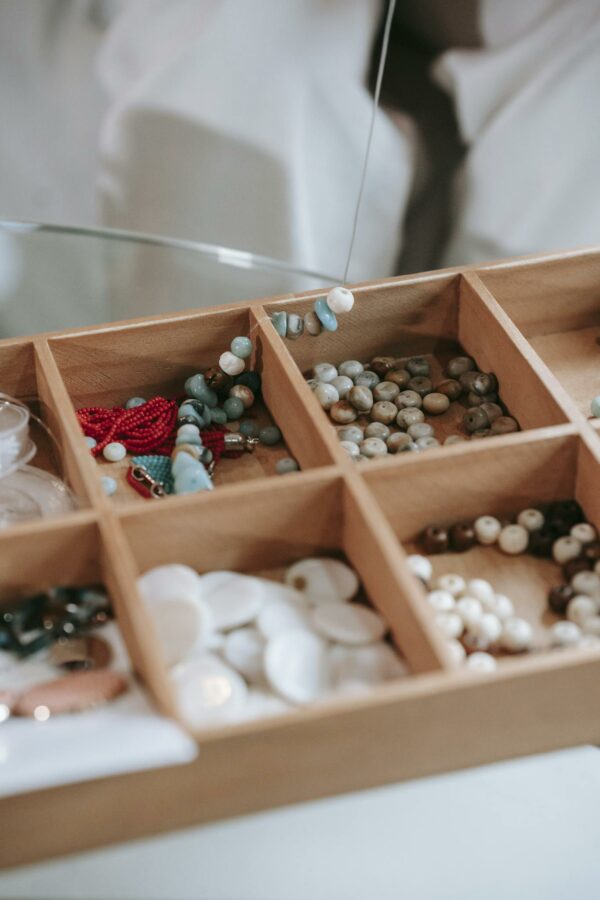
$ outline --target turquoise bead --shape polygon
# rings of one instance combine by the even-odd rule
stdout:
[[[187,417],[191,418],[195,421],[199,428],[205,427],[207,423],[205,415],[200,413],[197,408],[189,403],[184,402],[179,406],[178,417]]]
[[[198,427],[194,425],[184,425],[178,428],[176,439],[176,445],[184,443],[201,446],[202,445],[202,441]]]
[[[218,400],[217,395],[206,383],[204,376],[201,374],[197,374],[186,380],[185,385],[185,390],[188,395],[198,400],[211,408],[217,406]]]
[[[336,331],[338,326],[336,315],[328,306],[325,298],[320,298],[314,302],[314,310],[324,329],[331,332]]]
[[[111,477],[107,476],[102,476],[100,480],[102,488],[106,496],[112,496],[116,493],[117,489],[117,483],[115,479]]]
[[[299,470],[299,466],[295,459],[289,457],[278,460],[275,466],[275,469],[278,474],[285,474]]]
[[[138,397],[132,397],[126,401],[124,408],[128,410],[134,408],[144,405],[146,402],[144,398]]]
[[[181,451],[177,455],[172,464],[171,474],[174,479],[178,477],[187,468],[193,467],[199,462],[195,458],[185,451]]]
[[[223,425],[228,421],[227,413],[223,408],[218,407],[210,410],[210,418],[213,423]]]
[[[257,423],[255,421],[248,419],[241,421],[239,428],[239,432],[243,435],[247,437],[256,437],[259,431]]]
[[[202,463],[196,461],[195,466],[188,466],[175,477],[174,487],[176,494],[194,493],[206,490],[212,490],[213,485],[209,475]],[[178,457],[183,454],[179,454]]]
[[[87,445],[90,449],[93,449],[97,444],[97,440],[92,437],[85,436],[85,441]]]
[[[275,426],[266,426],[259,430],[259,438],[262,443],[268,446],[274,445],[280,441],[282,436],[280,430]]]
[[[595,397],[592,401],[591,406],[591,413],[593,417],[600,417],[600,395]]]
[[[274,312],[271,317],[271,320],[276,331],[281,337],[285,337],[287,332],[287,312],[283,311],[278,312]]]
[[[242,336],[238,336],[233,339],[230,346],[231,352],[237,357],[241,359],[247,359],[252,354],[252,342],[248,337]]]
[[[241,399],[234,397],[230,397],[223,403],[223,408],[229,420],[235,420],[240,418],[244,412],[244,405]]]

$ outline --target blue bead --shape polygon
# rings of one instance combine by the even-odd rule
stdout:
[[[134,408],[144,405],[146,402],[144,398],[138,397],[132,397],[126,401],[124,408],[128,410]]]
[[[217,424],[224,425],[228,421],[227,414],[224,409],[218,407],[211,410],[210,413],[211,422]]]
[[[235,383],[236,385],[240,384],[248,387],[252,390],[256,397],[259,395],[261,387],[261,377],[259,373],[255,371],[246,371],[235,378]]]
[[[591,406],[591,413],[593,417],[600,417],[600,396],[596,396],[592,401]]]
[[[102,488],[106,496],[112,496],[116,493],[117,489],[117,483],[115,479],[111,477],[107,476],[102,476],[100,480]]]
[[[240,423],[239,428],[239,432],[243,435],[247,437],[256,437],[259,431],[258,426],[256,422],[250,419],[245,419]]]
[[[242,400],[236,397],[230,397],[223,403],[223,408],[229,420],[235,420],[240,418],[244,412],[244,406]]]
[[[274,312],[271,317],[271,320],[276,331],[282,337],[286,337],[287,327],[287,312],[283,311],[278,312]]]
[[[275,466],[275,471],[279,474],[286,474],[291,472],[298,471],[299,466],[295,459],[290,457],[286,457],[278,460]]]
[[[172,463],[171,473],[174,479],[178,477],[186,468],[191,468],[199,462],[195,458],[185,451],[181,451],[177,455],[175,459]]]
[[[186,380],[185,385],[185,390],[188,395],[198,400],[211,408],[217,406],[218,400],[217,395],[206,383],[203,374],[197,374]]]
[[[178,411],[178,416],[192,418],[200,429],[207,425],[205,414],[201,414],[197,408],[189,403],[182,403]]]
[[[176,494],[194,493],[206,490],[212,490],[213,486],[212,481],[205,468],[200,462],[196,462],[195,466],[188,466],[176,476],[174,485]],[[183,454],[179,454],[178,457]]]
[[[176,443],[187,443],[199,445],[202,445],[202,442],[198,427],[194,425],[183,425],[178,428],[176,438]]]
[[[252,352],[252,342],[248,337],[242,336],[238,336],[233,339],[230,346],[231,352],[237,357],[241,359],[245,359],[249,358]]]
[[[259,438],[262,443],[269,446],[276,444],[282,439],[281,431],[275,426],[266,426],[259,430]]]
[[[332,332],[337,330],[338,325],[336,315],[328,306],[325,298],[319,298],[314,305],[314,311],[325,330]]]
[[[92,437],[85,436],[85,441],[87,445],[90,449],[93,449],[97,444],[97,440]]]

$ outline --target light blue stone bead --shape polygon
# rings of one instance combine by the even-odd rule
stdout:
[[[336,315],[328,306],[325,298],[320,298],[314,302],[314,310],[324,329],[331,332],[336,331],[338,326]]]
[[[117,489],[117,483],[115,479],[111,477],[107,476],[102,476],[100,480],[102,488],[106,496],[112,496],[116,493]]]
[[[93,449],[97,444],[97,440],[92,437],[85,436],[85,441],[87,445],[90,449]]]
[[[201,445],[202,443],[199,429],[196,425],[187,424],[179,427],[177,433],[176,442],[181,443],[188,443]]]
[[[259,431],[257,423],[255,421],[248,419],[241,421],[239,428],[239,432],[243,435],[247,437],[256,437]]]
[[[193,419],[200,429],[208,424],[205,415],[201,415],[197,408],[188,403],[185,402],[180,405],[178,412],[178,416],[181,417],[185,416]],[[203,410],[207,411],[206,407],[202,406]]]
[[[231,352],[237,357],[244,360],[250,357],[252,350],[252,342],[248,337],[242,336],[238,336],[233,339],[230,346]]]
[[[236,397],[230,397],[223,403],[223,408],[229,420],[235,420],[240,418],[243,414],[245,409],[242,400]]]
[[[271,315],[271,320],[276,331],[281,337],[285,337],[287,332],[287,312],[283,311],[275,312]]]
[[[185,390],[188,395],[198,400],[211,408],[217,407],[218,399],[217,395],[206,383],[204,376],[201,374],[197,374],[186,380],[185,385]]]
[[[290,457],[279,459],[275,465],[275,469],[278,474],[285,474],[299,470],[299,466],[296,460]]]
[[[279,442],[282,436],[278,427],[274,426],[267,426],[260,429],[258,437],[263,445],[271,446]]]
[[[187,467],[175,477],[174,482],[175,494],[181,494],[194,493],[213,489],[212,481],[205,468],[200,462],[196,462],[196,465]],[[183,454],[179,454],[178,457]]]
[[[591,406],[591,413],[593,417],[600,417],[600,396],[596,396],[592,401]]]
[[[185,451],[181,451],[177,455],[172,464],[172,470],[171,470],[173,478],[177,477],[187,468],[192,467],[199,462],[195,458]]]
[[[144,405],[146,402],[144,398],[138,397],[132,397],[126,401],[124,408],[128,410],[134,408]]]
[[[228,421],[227,414],[223,408],[217,407],[210,411],[210,419],[212,423],[223,425]]]

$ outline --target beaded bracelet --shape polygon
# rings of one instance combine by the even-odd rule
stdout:
[[[306,313],[303,317],[295,313],[288,313],[284,311],[274,312],[271,316],[271,320],[275,329],[280,336],[294,341],[305,332],[313,336],[319,335],[323,330],[333,332],[338,328],[337,316],[351,311],[354,304],[354,297],[351,291],[341,286],[338,286],[329,291],[326,298],[318,298],[313,305],[313,309]]]

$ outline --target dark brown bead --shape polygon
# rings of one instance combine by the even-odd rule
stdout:
[[[422,398],[433,391],[432,381],[427,376],[415,376],[410,379],[408,386],[408,389],[416,391]]]
[[[216,392],[219,398],[227,398],[231,389],[235,383],[233,377],[222,371],[219,367],[215,366],[205,371],[204,375],[207,385]]]
[[[466,399],[469,406],[476,406],[491,403],[495,404],[498,399],[498,394],[494,392],[483,395],[479,395],[473,391],[469,391]]]
[[[585,517],[579,504],[574,500],[566,500],[554,503],[550,508],[546,517],[548,524],[562,535],[567,534],[574,525],[585,521]]]
[[[430,372],[430,363],[423,357],[418,356],[409,358],[406,364],[406,368],[412,376],[429,376]]]
[[[467,410],[463,418],[463,423],[465,428],[469,433],[488,428],[490,424],[487,414],[479,407],[472,407]]]
[[[488,417],[491,424],[498,418],[502,416],[503,414],[502,408],[495,402],[490,402],[486,401],[481,403],[481,407]]]
[[[470,390],[480,396],[486,395],[496,391],[498,386],[497,377],[491,373],[478,373],[471,383]]]
[[[551,588],[548,597],[548,607],[554,612],[560,615],[565,615],[568,604],[575,595],[575,592],[570,585],[561,585]]]
[[[444,553],[448,550],[449,544],[448,532],[445,527],[436,525],[430,525],[424,531],[421,538],[424,551],[429,554],[439,554]]]
[[[387,374],[386,379],[387,380],[398,385],[401,390],[405,389],[410,381],[411,375],[406,369],[394,369]]]
[[[445,394],[451,402],[458,400],[462,393],[462,389],[459,382],[454,379],[447,379],[439,383],[435,388],[436,392]]]
[[[462,522],[454,525],[450,528],[449,537],[451,549],[457,552],[463,552],[473,547],[476,542],[476,537],[474,528],[472,522]]]
[[[589,560],[592,565],[600,559],[600,541],[596,540],[585,545],[582,552],[582,556],[586,559]]]
[[[387,380],[387,374],[395,368],[396,359],[390,357],[379,356],[372,359],[370,364],[369,369],[377,374],[382,379]]]
[[[472,386],[475,380],[480,373],[476,371],[467,371],[458,376],[458,380],[460,384],[463,391],[467,392],[472,390]]]
[[[593,568],[593,561],[582,556],[579,557],[568,561],[563,567],[563,574],[567,582],[570,582],[574,575],[582,571],[587,571]]]
[[[474,361],[471,357],[455,357],[448,362],[446,369],[446,373],[449,378],[456,379],[466,372],[475,370],[476,366]]]
[[[544,558],[552,558],[552,549],[556,536],[553,530],[544,525],[542,528],[530,533],[529,537],[528,552],[537,557]]]

